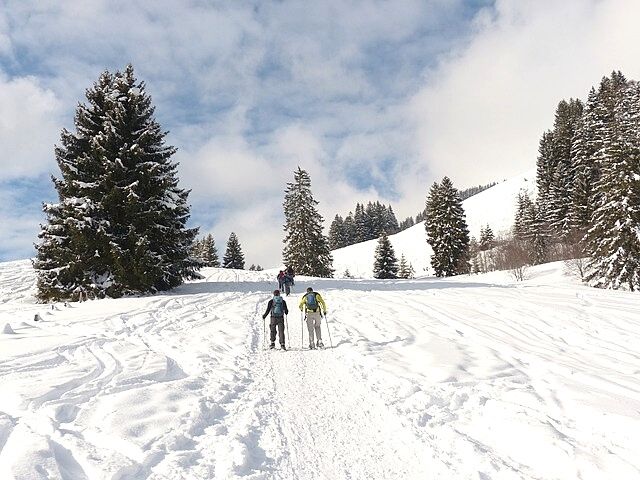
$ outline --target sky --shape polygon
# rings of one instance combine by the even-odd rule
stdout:
[[[191,226],[199,226],[202,234],[213,233],[221,256],[231,231],[237,233],[248,265],[278,266],[281,260],[284,218],[282,208],[284,191],[298,165],[310,173],[314,195],[327,229],[336,213],[345,216],[358,202],[379,201],[392,205],[399,220],[422,211],[429,186],[447,174],[459,189],[509,178],[534,167],[540,134],[552,126],[555,107],[562,98],[586,98],[589,88],[616,68],[632,79],[640,79],[640,31],[634,23],[640,16],[640,2],[633,0],[419,0],[235,1],[111,1],[0,0],[0,261],[30,258],[43,220],[41,203],[57,201],[50,177],[59,174],[53,152],[62,128],[72,129],[74,109],[103,70],[116,71],[131,63],[153,99],[157,119],[168,132],[167,142],[179,148],[175,156],[181,186],[190,190]]]

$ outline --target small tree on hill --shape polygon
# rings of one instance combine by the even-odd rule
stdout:
[[[406,259],[403,253],[401,256],[398,273],[398,277],[405,279],[411,279],[415,275],[415,271],[410,263]]]
[[[481,228],[479,244],[479,249],[482,251],[490,250],[494,245],[495,237],[491,228],[487,223],[486,227]]]
[[[379,239],[376,247],[374,264],[373,269],[373,277],[379,279],[390,279],[397,278],[398,274],[398,266],[397,259],[395,255],[393,247],[386,234],[385,232]]]
[[[232,232],[228,240],[227,244],[226,251],[223,258],[223,268],[234,269],[244,269],[245,263],[244,255],[241,248],[239,241],[236,234]]]
[[[209,234],[203,238],[201,246],[201,258],[203,262],[204,266],[211,267],[220,267],[220,263],[217,250],[214,239],[212,235],[213,234]]]

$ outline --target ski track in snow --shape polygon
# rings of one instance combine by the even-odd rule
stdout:
[[[640,447],[636,440],[640,425],[640,301],[637,294],[596,290],[563,282],[538,280],[516,285],[506,282],[489,283],[489,276],[403,281],[318,280],[313,283],[327,300],[333,349],[310,351],[302,348],[299,291],[308,284],[301,277],[288,301],[289,352],[265,351],[262,315],[273,287],[273,272],[242,272],[207,269],[205,280],[187,284],[169,294],[51,306],[33,302],[34,277],[28,262],[0,263],[0,327],[9,324],[15,333],[0,333],[0,479],[479,479],[640,479]],[[323,321],[323,341],[329,346],[326,325]],[[37,312],[44,321],[32,321]]]

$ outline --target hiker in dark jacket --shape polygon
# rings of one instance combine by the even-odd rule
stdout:
[[[280,290],[274,290],[272,299],[268,303],[267,308],[262,317],[263,321],[269,313],[271,313],[270,330],[270,348],[275,349],[276,329],[277,326],[279,340],[282,350],[286,350],[285,343],[285,337],[284,333],[285,325],[284,315],[289,313],[286,302],[280,295]]]
[[[286,269],[285,274],[289,276],[291,280],[291,284],[293,287],[294,283],[294,279],[295,275],[294,269],[290,266],[289,265]]]
[[[284,282],[285,272],[282,270],[280,270],[277,276],[279,290],[282,290],[284,287]]]
[[[292,284],[293,286],[293,277],[285,273],[285,274],[283,278],[283,282],[286,296],[289,296],[291,289]]]

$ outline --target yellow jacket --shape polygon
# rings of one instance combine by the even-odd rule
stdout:
[[[326,314],[327,309],[324,301],[320,294],[317,292],[308,292],[303,295],[299,304],[299,307],[301,311],[306,307],[306,301],[307,295],[311,294],[315,294],[316,298],[316,301],[322,313]]]

